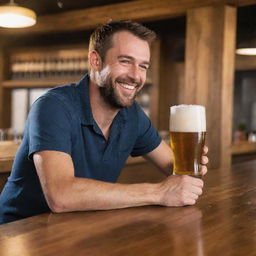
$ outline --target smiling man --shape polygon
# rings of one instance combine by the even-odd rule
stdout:
[[[147,69],[149,68],[150,54],[149,45],[147,41],[144,41],[127,31],[121,31],[121,32],[114,34],[112,38],[112,44],[119,46],[109,49],[105,57],[105,65],[102,70],[96,73],[99,78],[97,83],[100,87],[100,92],[105,101],[109,103],[109,105],[118,109],[124,107],[129,107],[133,103],[138,92],[143,86],[145,82]],[[91,56],[91,60],[98,60],[97,51],[92,51]]]
[[[156,130],[134,99],[145,83],[147,70],[150,62],[150,45],[155,37],[155,33],[140,24],[129,21],[114,21],[98,27],[91,36],[88,56],[90,71],[80,82],[55,88],[47,92],[34,103],[30,111],[26,124],[23,141],[16,156],[11,174],[3,191],[0,196],[0,223],[5,223],[46,212],[52,211],[57,213],[73,211],[102,210],[149,205],[177,206],[194,205],[202,192],[203,180],[188,176],[170,176],[171,162],[171,154],[169,146],[164,143]],[[141,184],[121,184],[115,183],[129,155],[134,156],[142,156],[151,161],[166,174],[166,178],[163,182],[156,184],[145,183]],[[209,161],[207,156],[202,156],[202,170],[204,174],[208,171],[205,164]]]

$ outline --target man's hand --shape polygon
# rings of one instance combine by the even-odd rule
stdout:
[[[160,184],[160,204],[166,206],[177,206],[194,205],[199,197],[202,193],[204,184],[202,180],[200,179],[189,176],[188,175],[176,176],[171,175],[165,180]],[[205,175],[207,172],[207,167],[206,165],[209,161],[206,155],[208,151],[208,147],[206,145],[203,150],[203,154],[201,160],[201,167],[202,175]]]
[[[176,176],[170,175],[166,180],[161,183],[160,188],[160,189],[162,196],[160,200],[160,205],[167,206],[177,206],[194,205],[196,202],[198,198],[202,193],[202,189],[204,184],[202,180],[197,178],[192,177],[187,175]]]

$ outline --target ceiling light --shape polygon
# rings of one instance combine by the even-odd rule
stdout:
[[[14,3],[14,0],[10,0],[10,2],[6,5],[4,5],[0,6],[0,27],[11,28],[22,28],[32,26],[36,23],[36,16],[35,12],[27,8],[22,7]]]
[[[240,55],[256,55],[256,48],[240,48],[236,50],[236,53]]]
[[[254,26],[252,26],[251,30],[248,30],[247,28],[247,32],[240,33],[240,38],[237,39],[237,45],[236,54],[243,55],[256,55],[256,32],[254,28]]]

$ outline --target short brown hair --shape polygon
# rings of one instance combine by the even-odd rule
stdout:
[[[97,51],[99,55],[102,59],[104,61],[106,54],[106,53],[112,46],[112,37],[116,32],[123,31],[128,31],[139,38],[148,42],[149,45],[155,40],[156,36],[155,32],[136,22],[134,22],[130,20],[121,20],[117,21],[112,21],[97,27],[90,37],[89,50],[93,50]]]

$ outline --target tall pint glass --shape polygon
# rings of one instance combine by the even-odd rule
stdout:
[[[170,143],[174,156],[174,160],[173,175],[189,175],[197,177],[201,177],[202,175],[200,161],[201,163],[201,157],[203,153],[203,148],[205,144],[206,126],[205,107],[198,105],[179,105],[170,107]]]

